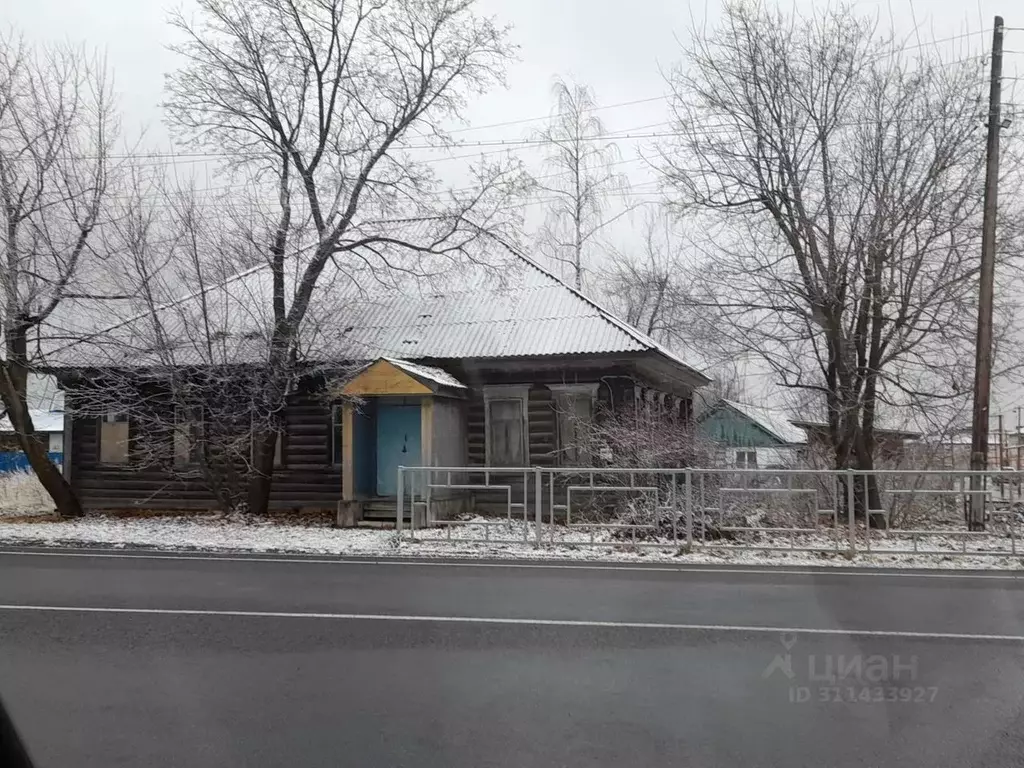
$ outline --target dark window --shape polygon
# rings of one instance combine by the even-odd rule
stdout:
[[[736,452],[736,466],[740,469],[755,469],[758,467],[757,460],[757,454],[756,450],[741,450]]]

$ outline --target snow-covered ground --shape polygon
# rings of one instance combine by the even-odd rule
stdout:
[[[416,542],[387,530],[339,530],[322,523],[301,525],[241,517],[206,516],[122,517],[92,517],[70,521],[0,519],[0,544],[79,545],[121,548],[142,547],[166,550],[195,550],[229,552],[287,552],[329,555],[378,555],[416,557],[457,556],[499,558],[529,558],[639,562],[702,563],[760,565],[812,565],[947,568],[1024,569],[1024,557],[1009,555],[1010,540],[996,535],[970,541],[969,548],[1006,549],[1006,556],[959,555],[960,541],[949,536],[929,535],[919,540],[919,548],[938,550],[941,554],[913,554],[909,537],[877,533],[872,545],[900,551],[873,555],[858,554],[850,561],[842,551],[796,552],[774,552],[763,549],[694,548],[690,553],[667,546],[661,549],[612,540],[607,529],[594,533],[594,546],[590,546],[590,531],[560,529],[555,541],[539,549],[534,546],[532,526],[476,521],[453,528],[450,542],[446,529],[418,530]],[[834,541],[825,534],[808,534],[796,541],[796,546],[834,551]],[[776,533],[759,534],[756,546],[789,547],[789,538]]]
[[[8,472],[0,475],[0,518],[15,516],[25,516],[51,514],[54,510],[54,503],[34,474],[24,471]]]

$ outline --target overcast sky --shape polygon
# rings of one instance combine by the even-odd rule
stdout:
[[[513,40],[521,47],[519,60],[508,68],[508,89],[491,93],[472,104],[466,115],[472,127],[544,116],[551,111],[550,90],[554,76],[576,77],[594,88],[602,106],[664,96],[666,90],[659,71],[679,59],[679,40],[686,40],[691,23],[716,18],[719,3],[672,0],[480,0],[480,8],[513,26]],[[167,11],[180,5],[156,0],[6,0],[0,21],[8,21],[32,39],[81,41],[105,50],[114,73],[129,137],[145,127],[150,149],[166,149],[169,145],[159,109],[164,73],[173,66],[174,57],[164,49],[172,35],[165,22]],[[1008,3],[982,0],[973,6],[952,0],[893,0],[889,2],[861,2],[856,5],[866,13],[879,14],[883,25],[893,24],[901,34],[914,35],[915,21],[922,40],[938,39],[973,31],[975,36],[942,44],[945,51],[960,54],[966,44],[979,53],[987,45],[993,17],[1000,7],[1006,12]],[[666,120],[666,102],[662,100],[601,111],[609,130],[622,131]],[[540,122],[476,130],[462,134],[463,139],[521,138],[539,126]],[[1024,51],[1024,33],[1009,32],[1006,47]],[[622,140],[623,157],[632,157],[639,142]],[[645,180],[640,162],[628,169],[638,181]],[[531,162],[539,162],[539,150],[525,150],[524,157]],[[794,5],[810,9],[810,0],[802,0]],[[1024,57],[1010,56],[1009,69]],[[1024,27],[1024,11],[1017,24]]]
[[[513,39],[520,47],[520,58],[508,69],[508,89],[488,94],[471,105],[466,115],[472,130],[458,134],[463,141],[523,138],[543,125],[540,121],[488,128],[496,123],[542,117],[551,111],[550,87],[555,76],[574,77],[594,87],[600,104],[607,106],[652,98],[651,102],[601,110],[608,131],[624,132],[637,127],[648,133],[667,119],[666,90],[660,71],[679,59],[680,40],[685,41],[692,24],[715,20],[719,3],[672,0],[479,0],[482,10],[513,26]],[[128,137],[145,130],[144,146],[153,152],[171,148],[159,109],[164,73],[174,66],[174,57],[164,49],[172,34],[165,22],[167,11],[179,5],[152,0],[5,0],[0,22],[8,22],[32,40],[68,40],[87,43],[105,51],[114,73]],[[939,45],[950,59],[988,49],[994,14],[1002,12],[1008,27],[1024,27],[1024,11],[1013,17],[1014,3],[981,0],[973,4],[947,0],[895,0],[855,4],[863,13],[878,14],[882,27],[892,27],[915,43],[974,33]],[[644,142],[624,139],[618,142],[624,162],[621,170],[653,200],[651,177],[637,154]],[[637,217],[623,223],[612,235],[619,246],[627,249],[642,221]],[[531,170],[541,174],[541,149],[517,149]],[[1024,32],[1008,31],[1005,46],[1011,51],[1024,51]],[[1007,55],[1006,75],[1019,74],[1024,56],[1016,53]],[[1016,395],[1002,404],[1007,410],[1018,404]],[[209,172],[201,166],[190,166],[200,178]],[[792,4],[808,10],[814,3],[800,0]],[[436,169],[443,173],[448,164],[440,163]],[[459,174],[454,163],[448,173]]]

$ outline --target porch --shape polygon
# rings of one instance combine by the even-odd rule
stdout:
[[[336,523],[339,527],[394,523],[397,504],[398,467],[454,462],[462,465],[466,460],[466,386],[443,370],[389,358],[379,360],[368,366],[344,387],[342,410],[342,499],[338,502]],[[438,514],[455,514],[467,503],[466,495],[454,492],[438,494]]]

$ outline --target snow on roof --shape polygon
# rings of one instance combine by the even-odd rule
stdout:
[[[443,386],[462,389],[467,389],[466,385],[447,372],[439,368],[412,363],[408,361],[394,358],[383,358],[383,359],[401,369],[417,377],[435,382]]]
[[[806,442],[806,435],[804,431],[792,423],[788,417],[782,411],[730,400],[722,400],[725,404],[740,413],[758,426],[784,443],[791,444],[802,444]]]
[[[490,358],[583,354],[652,352],[682,370],[699,386],[707,377],[649,337],[624,322],[523,255],[494,238],[477,237],[476,249],[468,256],[428,256],[378,245],[357,257],[328,261],[314,290],[300,335],[303,358],[308,361],[371,360],[386,357],[404,360]],[[205,291],[206,320],[201,315],[201,294],[195,294],[157,309],[161,327],[159,347],[153,318],[144,313],[50,354],[50,368],[116,367],[159,365],[170,350],[176,365],[193,365],[255,362],[265,358],[272,321],[272,284],[270,267],[260,265]],[[294,295],[303,264],[296,256],[286,268],[286,295]],[[207,327],[215,329],[213,344],[208,344]]]
[[[33,424],[37,432],[64,432],[64,416],[63,411],[51,411],[40,409],[29,409]],[[0,433],[13,433],[14,429],[8,417],[5,416],[0,422]]]

